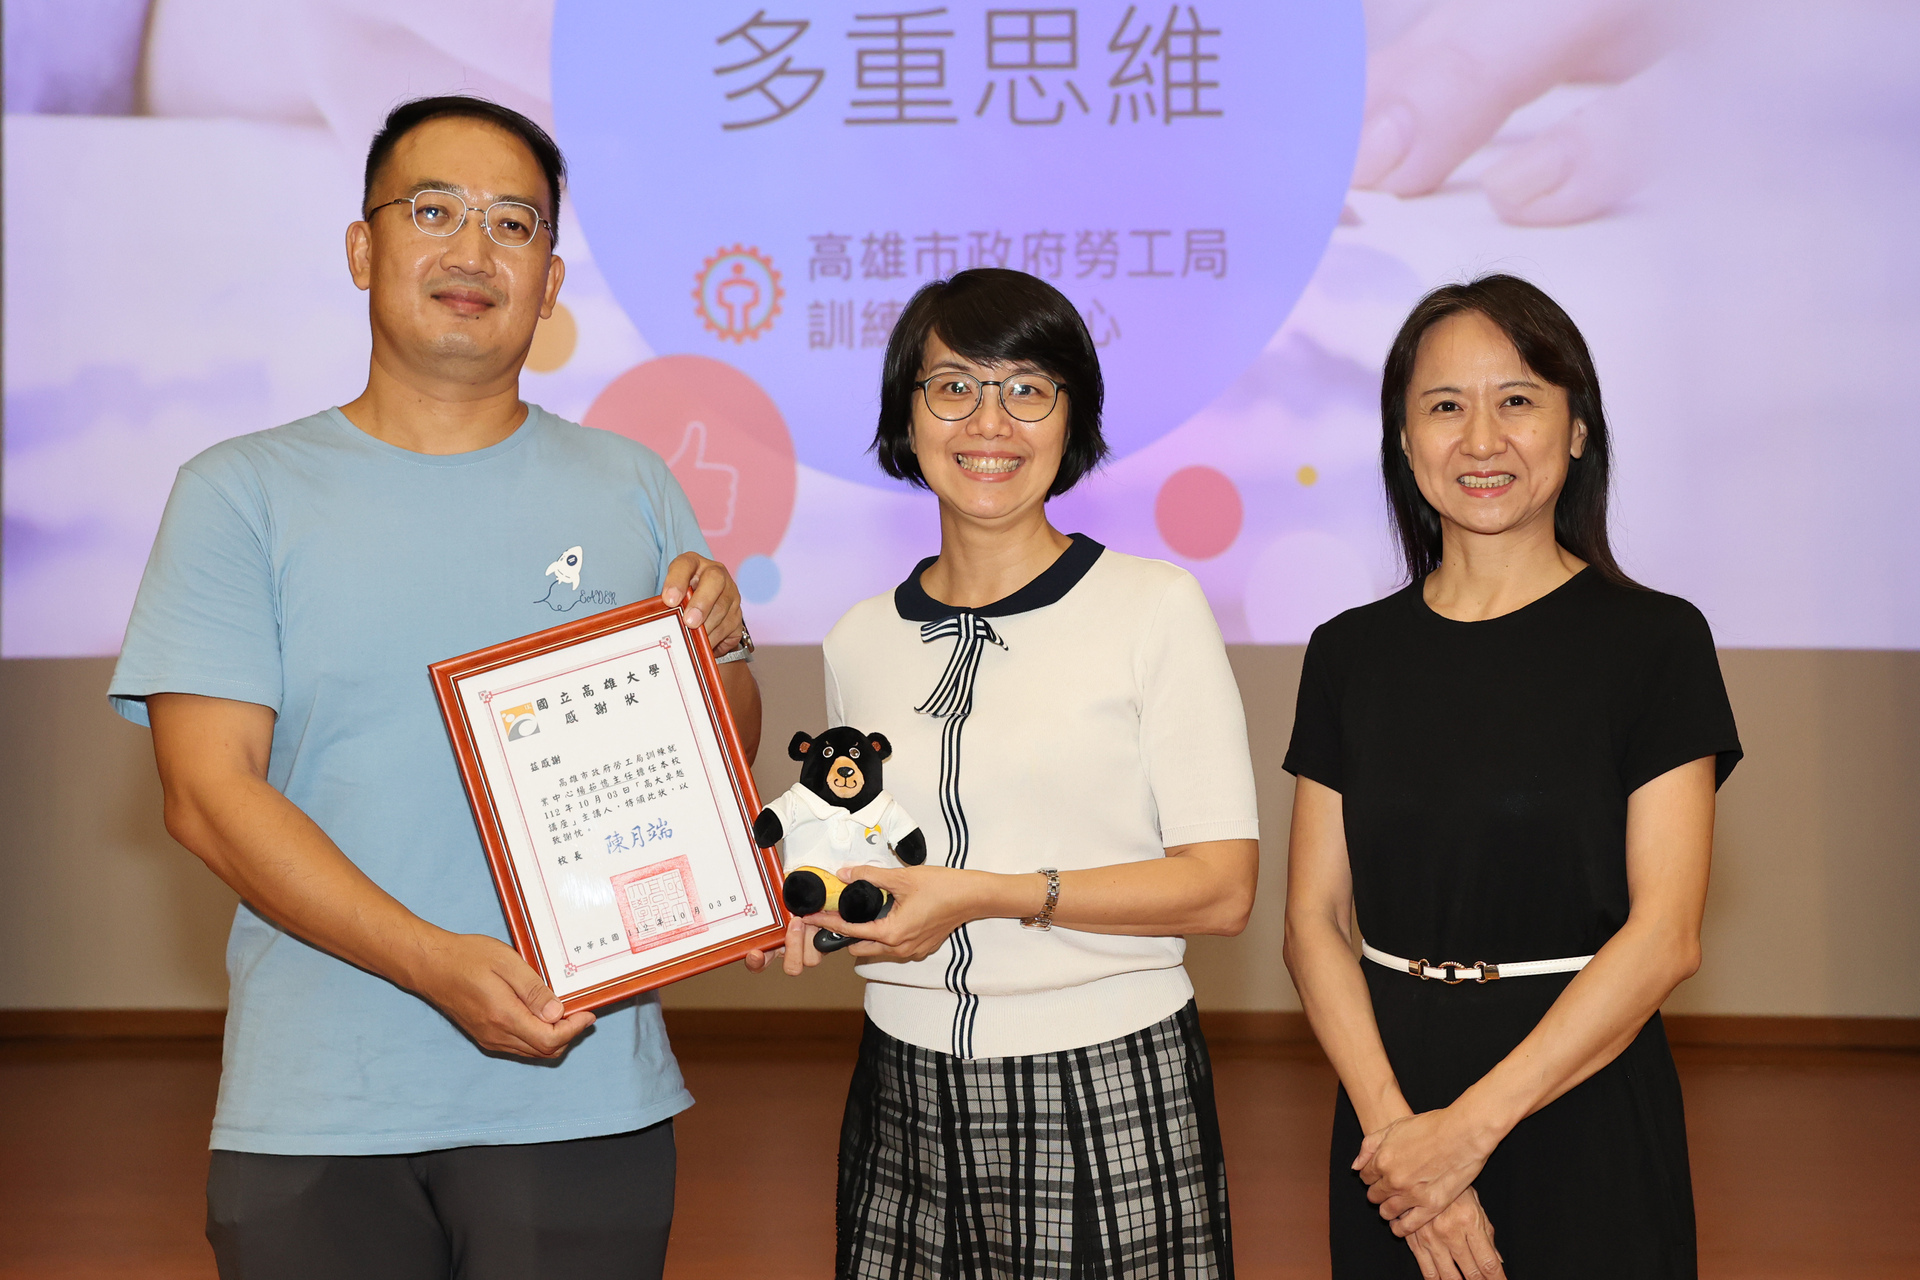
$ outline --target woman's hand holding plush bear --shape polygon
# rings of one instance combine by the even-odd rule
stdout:
[[[801,731],[790,741],[789,756],[802,763],[800,781],[763,810],[754,823],[754,838],[763,848],[784,841],[783,860],[787,873],[782,895],[796,918],[789,927],[784,968],[792,975],[818,962],[820,952],[847,946],[853,939],[836,931],[844,921],[871,922],[891,910],[893,901],[866,873],[873,866],[917,865],[926,859],[926,839],[913,821],[883,789],[882,764],[892,753],[886,736],[842,726],[813,737]],[[750,972],[764,969],[767,956],[756,952],[746,958]]]
[[[908,962],[924,959],[939,949],[956,929],[970,921],[999,917],[1024,917],[1036,914],[1044,904],[1047,883],[1044,876],[1011,876],[937,866],[898,867],[850,867],[842,869],[839,876],[860,875],[888,895],[892,906],[883,917],[861,925],[820,916],[809,916],[808,923],[824,923],[855,942],[848,949],[855,958]]]

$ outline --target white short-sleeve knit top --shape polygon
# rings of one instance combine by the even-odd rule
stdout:
[[[1076,534],[1069,549],[1032,583],[993,605],[964,610],[933,601],[918,584],[927,559],[894,592],[856,604],[824,641],[830,723],[885,733],[894,750],[885,767],[887,790],[925,831],[929,864],[1018,873],[1052,867],[1067,871],[1164,857],[1168,847],[1214,840],[1257,838],[1256,800],[1242,705],[1216,622],[1196,579],[1176,566],[1117,553]],[[1026,929],[1013,919],[989,919],[966,924],[934,955],[915,963],[863,961],[868,1016],[894,1038],[965,1058],[1031,1055],[1091,1045],[1135,1032],[1177,1011],[1191,996],[1182,939]]]

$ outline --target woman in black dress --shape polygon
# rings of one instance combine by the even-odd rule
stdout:
[[[1590,354],[1569,317],[1533,285],[1499,275],[1429,294],[1395,339],[1383,380],[1383,469],[1412,585],[1319,627],[1308,648],[1287,768],[1298,777],[1291,836],[1286,958],[1311,1022],[1340,1077],[1331,1158],[1331,1241],[1335,1277],[1666,1278],[1696,1275],[1694,1220],[1680,1089],[1657,1009],[1698,966],[1716,790],[1742,754],[1708,628],[1693,605],[1634,585],[1614,563],[1606,535],[1607,435]],[[1350,940],[1356,912],[1365,940],[1360,962]]]

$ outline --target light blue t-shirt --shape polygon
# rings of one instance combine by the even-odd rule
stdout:
[[[707,549],[688,501],[658,454],[621,436],[571,424],[530,405],[523,425],[496,446],[439,457],[406,451],[365,435],[336,409],[210,448],[180,469],[145,573],[109,696],[119,714],[146,724],[145,694],[176,691],[260,703],[277,712],[268,778],[380,886],[423,919],[456,932],[509,936],[428,677],[428,664],[658,593],[674,556]],[[557,1064],[486,1055],[425,1000],[285,933],[242,903],[226,952],[231,991],[213,1148],[283,1154],[374,1154],[560,1140],[631,1131],[691,1106],[653,998],[612,1005]]]

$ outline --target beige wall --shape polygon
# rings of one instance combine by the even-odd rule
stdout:
[[[1721,655],[1748,755],[1723,791],[1705,966],[1669,1006],[1684,1012],[1763,1015],[1920,1016],[1920,797],[1920,653],[1729,651]],[[0,1008],[208,1008],[225,1004],[222,947],[234,897],[164,833],[147,733],[112,716],[102,696],[112,664],[105,660],[0,661],[0,698],[9,726],[0,750],[0,960],[7,978]],[[1247,646],[1231,651],[1249,711],[1264,830],[1263,889],[1251,926],[1240,939],[1196,939],[1188,955],[1203,1006],[1219,1009],[1297,1009],[1280,957],[1285,825],[1293,787],[1281,769],[1302,650]],[[822,715],[818,649],[769,648],[756,666],[767,695],[765,746],[757,776],[769,795],[790,785],[795,771],[783,748],[795,728],[818,729]],[[843,956],[802,981],[724,970],[670,988],[668,1003],[684,1006],[820,1006],[857,1004],[859,986]]]

